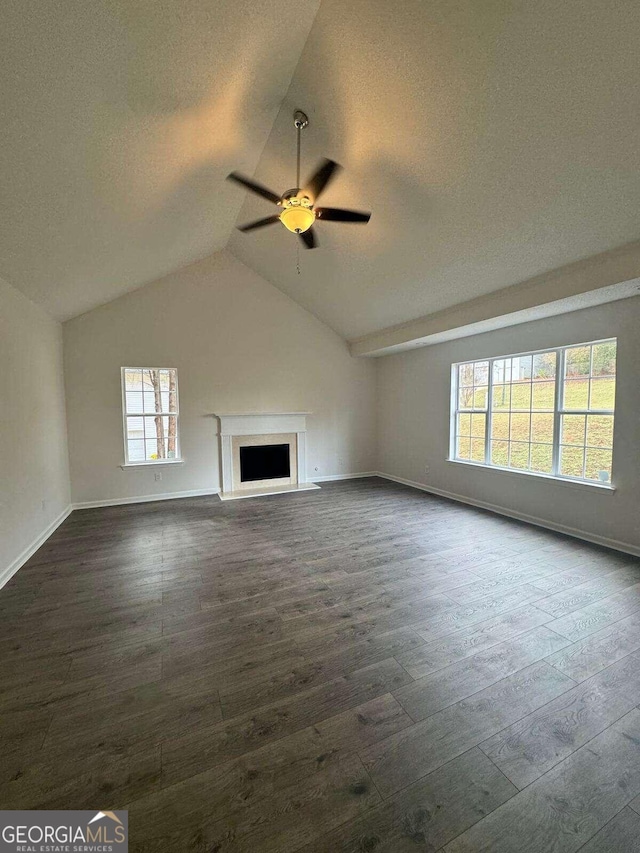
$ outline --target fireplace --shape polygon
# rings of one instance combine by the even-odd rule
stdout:
[[[231,454],[233,485],[233,491],[245,491],[263,487],[290,486],[298,483],[298,464],[297,460],[298,438],[296,433],[265,433],[254,435],[234,435],[231,439]]]
[[[306,413],[248,413],[241,414],[217,415],[220,422],[220,444],[222,483],[221,500],[227,500],[290,491],[297,491],[319,488],[316,484],[306,482]]]
[[[289,478],[291,473],[290,458],[290,444],[273,444],[252,446],[250,445],[240,446],[239,450],[240,456],[240,482],[253,482],[262,480],[282,478]]]

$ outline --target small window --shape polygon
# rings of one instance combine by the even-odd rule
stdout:
[[[122,379],[124,426],[125,462],[131,464],[150,463],[180,459],[179,440],[179,414],[177,370],[173,368],[122,368]]]
[[[615,339],[574,346],[453,365],[451,457],[456,461],[468,462],[568,479],[606,483],[611,482],[615,397],[616,343]]]

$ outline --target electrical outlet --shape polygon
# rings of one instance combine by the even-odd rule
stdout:
[[[430,469],[429,465],[425,465],[424,472],[425,475],[428,476],[430,472]]]
[[[161,481],[162,479],[162,473],[160,472],[155,472],[155,481]]]
[[[41,503],[41,507],[44,512],[46,509],[46,500],[42,500]]]

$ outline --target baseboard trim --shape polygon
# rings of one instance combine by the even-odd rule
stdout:
[[[454,501],[490,511],[500,515],[524,522],[594,544],[610,548],[628,554],[640,557],[640,547],[627,543],[590,533],[574,528],[512,510],[486,502],[453,493],[403,478],[378,471],[376,476]]]
[[[97,501],[77,502],[72,505],[72,510],[87,509],[133,504],[202,496],[220,495],[220,489],[204,489],[202,490],[192,490],[170,493],[164,493],[153,495],[136,496],[124,498],[109,499]],[[325,482],[379,476],[377,472],[369,472],[313,477],[313,482]]]
[[[323,476],[313,476],[313,482],[327,482],[345,480],[365,478],[379,476],[378,472],[373,471],[371,472],[365,472],[345,474],[339,474]]]
[[[21,553],[7,568],[0,572],[0,589],[2,589],[6,584],[28,560],[46,541],[72,512],[73,507],[70,503],[57,518],[40,534]]]
[[[203,496],[211,496],[218,495],[220,490],[203,489],[201,490],[192,490],[170,493],[163,493],[152,495],[135,496],[123,498],[110,499],[97,501],[79,502],[72,505],[73,510],[86,509],[134,504]]]
[[[640,548],[631,544],[593,534],[486,502],[453,493],[404,478],[378,471],[318,477],[313,478],[317,481],[325,482],[372,477],[378,477],[464,504],[486,510],[594,544],[610,548],[621,552],[640,557]],[[28,560],[46,541],[74,510],[133,504],[202,496],[211,496],[219,494],[219,489],[214,490],[194,490],[156,495],[149,495],[70,504],[39,536],[35,538],[7,568],[0,572],[0,590]]]

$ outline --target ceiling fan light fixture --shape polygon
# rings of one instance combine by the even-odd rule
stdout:
[[[294,123],[297,134],[296,180],[295,186],[280,196],[253,179],[234,171],[229,174],[227,178],[249,190],[256,195],[280,207],[282,212],[237,226],[241,232],[251,232],[276,223],[280,220],[289,231],[297,234],[306,249],[315,249],[318,245],[316,229],[312,227],[317,219],[345,223],[367,223],[371,216],[370,212],[326,207],[313,208],[321,195],[339,172],[341,168],[338,163],[328,159],[322,160],[309,180],[301,189],[300,172],[301,146],[301,131],[308,126],[308,118],[302,111],[296,110],[294,114]]]
[[[316,216],[315,212],[311,209],[309,199],[292,198],[283,200],[282,204],[284,208],[280,216],[280,220],[286,228],[292,232],[300,234],[306,232],[314,223]]]

